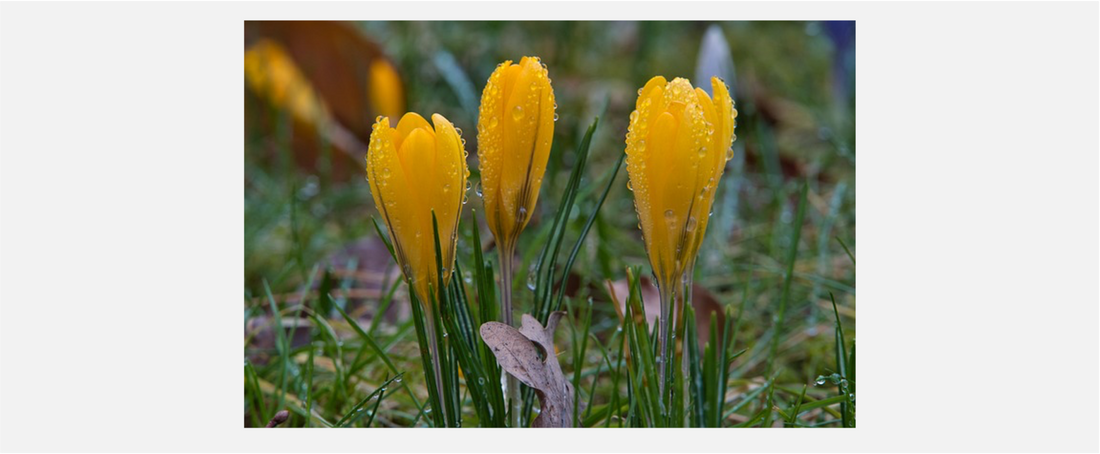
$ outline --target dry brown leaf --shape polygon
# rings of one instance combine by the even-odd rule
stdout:
[[[697,284],[693,284],[693,305],[695,312],[696,329],[700,347],[709,340],[710,332],[710,317],[712,312],[716,315],[719,329],[719,336],[725,323],[725,312],[723,306],[713,294],[706,288]],[[649,277],[642,276],[639,286],[648,325],[651,329],[660,313],[660,293],[657,287]],[[630,293],[628,280],[622,279],[611,283],[610,287],[614,292],[614,297],[619,303],[620,311],[625,310],[625,305]]]
[[[500,322],[487,322],[481,326],[480,331],[483,340],[492,350],[503,370],[535,390],[540,402],[541,413],[533,423],[533,427],[572,427],[573,401],[573,386],[565,377],[554,353],[553,334],[559,320],[565,313],[559,311],[551,313],[545,328],[534,318],[527,314],[523,314],[521,328],[517,329]]]

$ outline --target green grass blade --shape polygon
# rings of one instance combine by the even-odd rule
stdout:
[[[349,427],[365,415],[362,407],[371,400],[385,392],[385,388],[403,375],[399,374],[388,379],[374,391],[351,408],[338,422],[333,425],[336,427]]]
[[[371,347],[392,373],[399,375],[403,373],[397,369],[393,362],[385,352],[366,331],[361,328],[356,320],[351,317],[343,309],[336,305],[334,307],[360,337]],[[400,386],[408,393],[419,413],[423,413],[424,409],[423,406],[409,388],[403,379]],[[414,300],[414,311],[418,310]]]
[[[786,262],[786,274],[784,278],[783,287],[778,311],[775,320],[771,345],[764,376],[772,376],[775,358],[778,352],[778,348],[782,335],[781,335],[791,291],[791,283],[794,272],[794,266],[797,254],[807,204],[808,184],[804,182],[801,189],[801,194],[796,217],[792,226],[792,230]]]
[[[853,254],[851,252],[846,244],[839,237],[835,237],[840,244],[852,262],[853,265],[855,265],[856,261]]]

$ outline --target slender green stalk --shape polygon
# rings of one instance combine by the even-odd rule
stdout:
[[[502,310],[503,322],[509,326],[515,326],[513,313],[512,298],[513,270],[513,259],[515,247],[515,242],[510,242],[497,249],[500,255]],[[510,374],[506,374],[506,390],[511,416],[511,427],[521,427],[521,419],[523,402],[521,397],[518,380]]]
[[[678,303],[677,315],[678,317],[678,332],[682,333],[680,341],[682,346],[681,355],[681,380],[683,419],[683,427],[690,427],[690,413],[688,410],[690,405],[689,394],[690,375],[689,371],[690,367],[690,360],[688,352],[689,342],[698,342],[694,339],[688,339],[686,327],[686,308],[691,306],[692,302],[693,277],[694,273],[694,262],[685,271],[682,281],[682,286]]]
[[[437,308],[431,308],[425,318],[427,322],[426,330],[429,342],[430,355],[433,367],[434,379],[436,383],[436,387],[437,401],[441,403],[446,402],[443,397],[443,382],[441,365],[437,343],[435,318],[440,315],[436,311]],[[442,407],[434,410],[437,411],[443,411]]]
[[[668,413],[671,409],[669,395],[671,391],[670,386],[671,376],[667,373],[668,369],[667,365],[671,362],[669,354],[671,331],[672,325],[668,322],[672,315],[672,308],[675,292],[675,287],[661,281],[658,286],[660,297],[660,303],[659,330],[658,335],[660,339],[660,355],[657,359],[659,391],[659,400]]]

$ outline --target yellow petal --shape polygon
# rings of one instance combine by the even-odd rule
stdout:
[[[496,190],[499,186],[502,165],[504,118],[502,114],[505,101],[505,83],[508,78],[504,75],[512,68],[511,61],[505,61],[491,74],[483,91],[478,120],[478,156],[482,193],[487,223],[494,234],[498,236],[501,229],[498,215],[499,198]]]
[[[666,218],[675,218],[675,211],[671,210],[665,182],[670,180],[669,169],[667,165],[672,162],[676,154],[675,146],[679,120],[670,112],[664,112],[657,117],[646,140],[647,153],[654,158],[653,164],[648,166],[653,171],[646,174],[647,187],[650,189],[646,203],[647,209],[644,214],[639,210],[642,225],[655,274],[660,278],[671,279],[674,269],[669,222]]]
[[[712,79],[712,85],[714,96],[714,103],[716,114],[716,125],[715,137],[722,150],[728,150],[735,138],[734,131],[736,124],[737,112],[733,105],[728,89],[722,80],[714,76]],[[726,158],[727,160],[733,156],[727,152]]]
[[[390,62],[383,58],[375,58],[370,65],[369,69],[368,92],[373,110],[379,115],[395,117],[404,111],[404,87],[395,67]]]
[[[443,115],[436,114],[431,117],[436,133],[437,164],[436,169],[437,180],[428,187],[434,191],[432,207],[435,211],[438,224],[444,264],[448,272],[444,276],[444,283],[448,282],[453,268],[450,264],[454,261],[458,225],[465,197],[466,173],[465,151],[461,142],[461,138],[456,129]]]
[[[400,149],[404,140],[416,129],[422,129],[434,135],[431,127],[425,119],[417,113],[410,112],[402,116],[396,127],[395,143],[397,148]]]

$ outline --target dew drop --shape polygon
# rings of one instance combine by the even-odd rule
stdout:
[[[688,219],[686,226],[686,230],[687,232],[691,232],[695,230],[697,223],[696,218],[693,216]]]
[[[526,221],[528,211],[526,207],[521,206],[518,210],[517,217],[517,221],[522,222]]]
[[[498,126],[499,122],[498,117],[494,115],[494,116],[490,118],[489,125],[490,128],[495,128]]]
[[[483,197],[483,191],[482,186],[480,180],[474,187],[475,194],[479,197]]]
[[[512,116],[515,121],[519,121],[524,118],[525,114],[523,107],[517,104],[512,111]]]
[[[631,191],[634,191],[634,189],[631,181],[629,180],[628,179],[627,185],[627,189]]]
[[[726,159],[727,161],[731,159],[734,155],[734,151],[732,147],[728,149],[727,150],[726,155]]]

